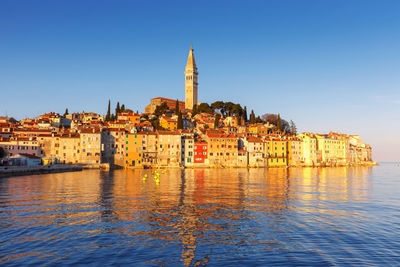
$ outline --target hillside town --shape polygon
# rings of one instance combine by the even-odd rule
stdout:
[[[323,133],[297,133],[294,123],[288,123],[277,114],[270,114],[265,117],[255,116],[253,110],[248,118],[246,108],[234,103],[218,101],[210,105],[198,102],[198,72],[192,47],[191,46],[185,71],[185,102],[163,97],[152,98],[144,113],[135,112],[118,103],[115,112],[111,114],[110,101],[106,116],[92,112],[68,113],[67,109],[64,114],[52,112],[18,121],[11,117],[0,117],[0,148],[3,154],[0,160],[0,165],[31,165],[78,164],[89,167],[134,168],[178,167],[208,167],[215,168],[238,167],[280,167],[303,166],[337,166],[367,164],[372,164],[371,147],[363,143],[359,135],[349,135],[335,132]]]

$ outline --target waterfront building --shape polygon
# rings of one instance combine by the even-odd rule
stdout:
[[[287,140],[287,147],[288,161],[287,159],[288,166],[301,166],[304,164],[303,147],[303,143],[302,139],[296,137],[292,137]]]
[[[121,167],[125,166],[125,161],[124,157],[125,149],[125,130],[120,128],[104,128],[101,132],[101,163],[108,163],[112,166],[116,166]]]
[[[169,131],[157,131],[158,143],[158,153],[157,166],[165,166],[176,167],[180,166],[181,160],[181,136],[179,132]]]
[[[264,167],[266,163],[264,153],[264,144],[263,140],[259,137],[248,136],[248,137],[243,140],[244,147],[247,152],[248,160],[247,159],[248,165],[248,166],[253,167]]]
[[[27,167],[37,166],[41,164],[41,159],[40,157],[29,154],[23,153],[19,153],[8,158],[8,163],[6,164],[13,166],[29,166]]]
[[[142,138],[144,135],[140,133],[127,133],[125,136],[126,143],[125,146],[125,167],[141,167],[143,163],[143,138]]]
[[[206,136],[207,140],[206,140],[209,145],[208,148],[208,156],[210,165],[227,167],[225,166],[237,166],[238,141],[238,137],[235,135],[216,133],[209,131]]]
[[[318,163],[317,160],[317,140],[314,134],[310,133],[302,133],[297,135],[302,141],[304,164],[306,166],[314,166]]]
[[[2,137],[4,138],[0,138],[0,146],[6,151],[7,155],[7,156],[11,157],[18,154],[27,154],[32,155],[37,157],[41,157],[43,156],[43,152],[38,142],[36,137],[14,137],[6,138]]]
[[[187,167],[191,166],[195,163],[194,158],[194,145],[195,147],[194,134],[192,133],[186,133],[182,132],[181,140],[182,144],[181,159],[181,165],[183,166],[187,166]]]
[[[59,162],[66,164],[76,164],[81,162],[81,142],[80,135],[77,133],[63,133],[65,134],[60,134],[58,137],[58,142],[56,142],[54,147],[56,148],[56,158],[57,158]]]
[[[270,167],[278,167],[287,166],[287,140],[284,139],[279,136],[267,136],[264,140],[264,152],[267,156],[268,160],[267,161],[267,165]]]
[[[317,149],[320,154],[321,163],[328,164],[346,164],[346,136],[341,134],[331,132],[328,134],[316,134],[315,136],[317,140]]]
[[[360,136],[358,135],[349,135],[346,144],[346,159],[347,163],[353,163],[357,164],[362,162],[371,161],[372,161],[372,151],[370,146],[366,144],[363,143]]]
[[[58,142],[59,137],[57,135],[56,137],[54,133],[42,133],[44,134],[40,134],[37,138],[38,143],[41,148],[43,152],[43,159],[44,159],[53,163],[57,161],[57,156],[55,144],[56,144],[56,140]]]
[[[157,164],[158,160],[158,140],[157,136],[155,132],[149,132],[151,131],[147,132],[141,132],[142,136],[142,147],[143,151],[142,158],[143,158],[142,162],[143,166],[148,167],[154,166]]]
[[[101,130],[98,128],[85,128],[80,130],[80,140],[81,154],[81,158],[80,163],[85,164],[100,164],[101,162]]]
[[[196,164],[207,165],[209,164],[208,155],[208,143],[204,140],[200,139],[196,139],[194,145],[194,163]]]

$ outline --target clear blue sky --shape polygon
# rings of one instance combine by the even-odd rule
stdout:
[[[113,104],[119,101],[132,109],[142,111],[151,98],[159,96],[184,100],[184,69],[190,44],[193,43],[199,71],[199,98],[201,102],[226,101],[239,102],[258,114],[279,112],[286,119],[294,119],[300,131],[327,132],[331,130],[352,134],[360,134],[366,142],[373,145],[375,159],[382,161],[400,161],[400,1],[337,0],[333,1],[283,1],[103,1],[99,0],[59,1],[25,1],[1,0],[0,5],[0,82],[1,94],[0,115],[8,114],[20,119],[51,111],[62,112],[68,107],[70,112],[93,111],[104,114],[110,98]]]

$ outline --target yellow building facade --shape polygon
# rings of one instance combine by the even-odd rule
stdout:
[[[130,134],[126,134],[125,139],[126,144],[125,145],[125,167],[129,168],[140,167],[143,165],[143,146],[142,144],[143,140],[143,136],[142,134],[134,133],[128,133]]]

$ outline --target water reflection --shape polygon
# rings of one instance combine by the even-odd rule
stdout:
[[[66,173],[9,178],[0,180],[1,241],[3,245],[0,260],[4,263],[35,263],[50,261],[61,263],[95,262],[121,264],[128,262],[175,265],[179,262],[183,265],[200,265],[223,262],[227,264],[242,263],[249,264],[263,262],[298,263],[311,264],[315,261],[328,264],[341,263],[334,257],[326,256],[344,253],[333,249],[325,251],[319,242],[331,239],[333,233],[347,231],[354,226],[353,221],[363,225],[367,210],[363,205],[370,202],[372,168],[365,167],[337,168],[244,169],[172,169],[161,175],[159,185],[152,178],[151,170],[124,170],[105,172],[95,170],[78,173]],[[101,255],[93,258],[92,251],[102,251]],[[355,257],[349,248],[345,257]],[[295,256],[298,251],[303,251],[303,257]],[[146,174],[150,177],[146,181],[141,178]]]

